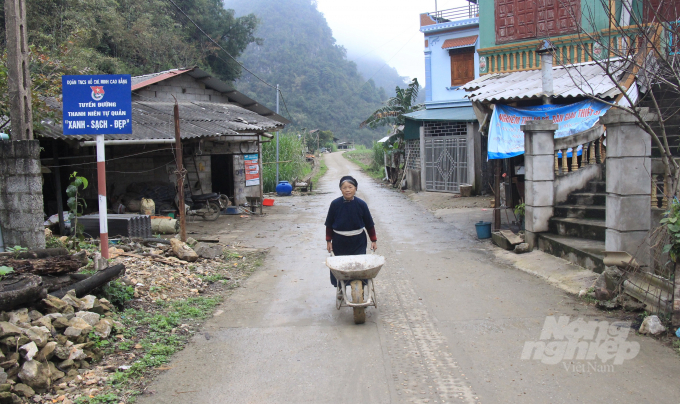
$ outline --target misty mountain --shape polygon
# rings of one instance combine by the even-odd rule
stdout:
[[[254,13],[260,21],[255,36],[262,40],[249,45],[240,58],[246,67],[268,83],[280,85],[283,96],[280,106],[280,113],[293,121],[287,126],[287,130],[316,129],[333,131],[336,137],[367,144],[383,136],[387,129],[371,130],[367,128],[360,129],[359,125],[388,98],[387,90],[376,85],[377,77],[367,81],[357,69],[357,65],[347,59],[346,50],[337,44],[325,18],[309,0],[224,0],[225,8],[234,9],[237,16]],[[245,70],[236,84],[240,91],[270,107],[275,107],[276,91]],[[380,74],[391,71],[386,67]],[[398,77],[395,71],[393,77]]]
[[[382,58],[370,55],[353,54],[348,49],[348,59],[356,63],[357,69],[366,80],[371,79],[374,81],[376,87],[383,87],[390,98],[395,95],[395,89],[397,86],[403,88],[408,84],[409,78],[406,76],[400,76],[396,69],[385,62]]]

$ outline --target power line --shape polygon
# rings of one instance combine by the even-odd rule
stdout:
[[[292,121],[292,117],[289,112],[284,98],[283,95],[283,94],[280,89],[278,90],[281,97],[282,102],[283,100],[284,107],[286,110],[286,112],[290,120]]]
[[[247,68],[244,64],[239,61],[210,36],[190,17],[176,4],[174,0],[167,0],[172,3],[177,10],[182,14],[204,35],[214,44],[220,48],[223,51],[235,62],[243,69],[252,75],[260,81],[266,85],[272,88],[276,88],[277,87],[269,83]],[[292,118],[286,106],[286,110],[289,117],[292,121]],[[283,99],[282,93],[280,89],[277,89],[279,93]],[[216,55],[220,60],[224,60],[220,58]],[[284,105],[285,107],[285,100]]]
[[[211,37],[195,22],[176,4],[174,0],[168,0],[176,7],[178,11],[184,15],[195,27],[213,43],[226,53],[230,58],[245,70],[251,74],[259,80],[265,84],[270,87],[275,88],[272,84],[270,84],[248,69],[217,42]]]

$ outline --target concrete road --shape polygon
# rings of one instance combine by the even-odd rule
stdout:
[[[317,196],[280,198],[272,214],[235,229],[224,224],[220,236],[256,247],[273,246],[264,266],[223,303],[223,314],[212,318],[184,351],[176,355],[167,371],[148,388],[156,393],[140,398],[141,403],[576,403],[677,403],[680,399],[680,357],[650,338],[624,334],[616,319],[589,307],[538,278],[517,270],[493,254],[488,242],[475,241],[468,233],[450,226],[395,191],[378,186],[336,152],[326,156],[329,169]],[[354,325],[351,309],[335,310],[335,291],[328,280],[323,224],[330,200],[339,196],[337,181],[344,173],[353,175],[359,180],[359,196],[367,201],[377,224],[378,250],[388,261],[376,281],[379,309],[368,309],[366,325]],[[547,316],[568,316],[568,323],[579,318],[592,323],[571,323],[572,332],[581,333],[577,352],[562,354],[560,336],[547,334],[544,359],[520,359],[526,342],[539,341]],[[614,355],[626,346],[629,359],[614,365]],[[598,324],[606,340],[587,335]],[[593,358],[576,359],[590,349]]]

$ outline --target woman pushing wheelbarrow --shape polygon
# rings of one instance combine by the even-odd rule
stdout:
[[[350,176],[343,176],[340,181],[340,188],[342,196],[332,201],[330,206],[325,224],[326,228],[327,251],[335,256],[328,257],[326,263],[330,270],[330,282],[337,288],[336,303],[337,310],[343,307],[352,307],[354,311],[354,321],[358,324],[365,323],[365,308],[369,306],[377,307],[373,282],[373,278],[377,275],[385,261],[384,257],[376,255],[366,255],[367,243],[367,236],[371,239],[371,251],[377,250],[377,239],[375,231],[375,225],[366,202],[355,196],[358,186],[357,180]],[[346,298],[346,285],[351,285],[351,302]]]

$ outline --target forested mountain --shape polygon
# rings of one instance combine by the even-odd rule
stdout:
[[[366,79],[372,79],[377,87],[383,87],[389,97],[395,96],[395,87],[403,88],[407,85],[408,77],[399,75],[397,70],[393,67],[388,65],[382,58],[369,54],[354,54],[348,49],[348,59],[355,63],[360,74]]]
[[[181,13],[168,0],[26,0],[29,43],[32,49],[30,67],[33,84],[34,123],[39,132],[42,117],[50,116],[58,119],[54,110],[47,108],[44,102],[45,97],[61,96],[61,74],[145,74],[180,67],[199,66],[226,81],[235,80],[241,73],[241,68],[212,43]],[[220,0],[173,0],[177,5],[206,32],[237,58],[248,44],[257,41],[253,35],[258,19],[251,14],[236,18],[233,12],[224,8]],[[4,0],[0,0],[0,45],[2,49],[0,62],[0,116],[8,115],[7,75],[4,18]]]
[[[383,136],[386,129],[373,130],[366,128],[360,129],[358,125],[387,100],[387,90],[377,86],[373,80],[366,81],[353,62],[347,60],[345,49],[337,44],[325,19],[311,0],[225,0],[225,7],[235,10],[237,15],[255,14],[260,22],[255,36],[262,39],[261,43],[249,45],[240,58],[246,66],[269,83],[280,85],[293,124],[288,126],[288,130],[316,129],[333,131],[336,137],[366,144]],[[253,98],[270,106],[275,104],[275,91],[250,74],[244,73],[237,83],[237,88]],[[281,102],[281,115],[288,117],[286,110]]]

